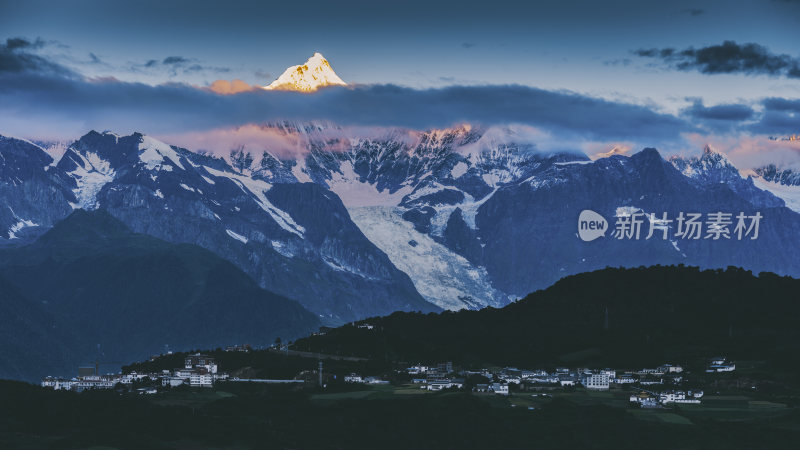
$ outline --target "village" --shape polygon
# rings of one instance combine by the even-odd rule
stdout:
[[[411,377],[411,383],[420,385],[420,389],[431,391],[440,391],[450,389],[464,389],[468,384],[466,380],[478,377],[489,381],[485,383],[475,383],[470,389],[474,392],[508,396],[515,391],[529,390],[542,392],[534,395],[548,396],[544,388],[549,390],[568,389],[578,387],[594,391],[606,391],[614,387],[628,386],[634,392],[630,397],[630,402],[643,408],[659,407],[674,404],[700,404],[704,394],[702,390],[681,390],[686,372],[680,365],[664,364],[655,368],[648,368],[632,371],[621,371],[609,368],[603,369],[578,368],[574,369],[561,367],[549,372],[545,370],[528,370],[509,367],[494,370],[486,369],[476,371],[462,370],[454,371],[451,361],[432,366],[418,365],[407,368],[406,373]],[[731,372],[735,370],[735,364],[722,357],[714,357],[709,359],[706,373]],[[362,377],[357,374],[351,374],[344,379],[349,383],[380,384],[389,382],[376,377]]]
[[[353,373],[343,375],[324,373],[321,358],[316,369],[304,371],[293,379],[264,379],[232,377],[226,372],[221,371],[214,357],[199,352],[185,355],[183,367],[149,373],[136,373],[100,374],[97,366],[80,367],[75,378],[45,377],[41,383],[41,387],[81,392],[86,390],[123,388],[141,394],[154,394],[181,386],[191,388],[211,388],[220,382],[280,384],[298,384],[326,388],[330,382],[342,382],[346,385],[384,385],[402,383],[427,391],[467,390],[476,394],[507,396],[529,393],[533,396],[548,397],[549,393],[568,390],[607,391],[611,389],[624,389],[631,392],[629,400],[632,405],[644,408],[656,408],[679,404],[700,404],[704,393],[698,389],[684,389],[687,372],[681,365],[665,364],[656,367],[633,370],[575,368],[559,367],[554,370],[534,370],[509,367],[502,368],[462,369],[454,366],[452,362],[444,362],[433,365],[419,364],[396,370],[394,374],[368,375]],[[736,365],[723,356],[708,358],[705,373],[735,372]],[[227,352],[250,352],[250,348],[246,346],[227,347]],[[278,348],[271,351],[284,351]]]

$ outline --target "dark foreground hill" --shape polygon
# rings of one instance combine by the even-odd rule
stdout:
[[[449,360],[465,363],[488,363],[526,366],[568,364],[609,365],[627,367],[722,354],[735,358],[765,360],[783,366],[798,366],[797,356],[800,345],[800,280],[763,273],[758,276],[737,268],[701,271],[697,267],[655,267],[634,269],[608,269],[567,277],[547,289],[536,292],[505,308],[430,314],[396,313],[387,317],[365,320],[374,328],[340,327],[322,336],[314,336],[297,341],[296,349],[414,362],[430,362]]]
[[[80,364],[123,362],[145,359],[168,345],[170,349],[209,348],[236,343],[271,344],[276,337],[291,338],[304,335],[319,326],[319,320],[296,302],[264,290],[242,271],[209,251],[194,245],[169,243],[149,236],[133,233],[119,221],[103,211],[86,212],[80,209],[28,246],[5,250],[0,253],[0,306],[3,310],[0,346],[0,378],[34,379],[44,375],[73,375]]]

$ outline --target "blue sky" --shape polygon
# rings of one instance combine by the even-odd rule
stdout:
[[[734,95],[729,88],[742,80],[710,80],[706,77],[655,70],[629,52],[639,48],[704,46],[728,40],[760,43],[776,53],[797,53],[796,43],[800,37],[800,3],[788,1],[598,1],[518,2],[504,0],[443,2],[410,0],[399,2],[332,1],[272,2],[162,1],[28,1],[3,2],[0,27],[6,35],[55,40],[70,47],[61,51],[88,62],[90,52],[114,67],[87,63],[80,68],[88,75],[113,75],[122,79],[155,82],[169,79],[202,83],[222,77],[212,71],[173,75],[148,71],[134,72],[125,68],[175,55],[195,60],[205,66],[230,69],[229,76],[253,83],[267,83],[287,66],[301,63],[316,50],[324,53],[344,80],[360,83],[396,83],[419,88],[446,84],[515,83],[546,88],[564,88],[598,95],[677,96],[705,94],[716,99]],[[746,97],[783,87],[767,77],[751,77],[737,89]],[[798,83],[777,83],[797,93]]]
[[[112,77],[122,82],[154,85],[178,82],[202,87],[218,79],[241,79],[252,84],[268,84],[289,65],[300,64],[316,50],[326,55],[341,78],[350,83],[372,85],[394,84],[417,92],[445,87],[517,84],[536,89],[568,92],[646,108],[656,113],[685,117],[701,107],[740,105],[764,112],[764,98],[800,99],[800,77],[790,76],[792,62],[800,57],[800,2],[791,0],[687,1],[605,1],[513,2],[504,0],[443,2],[411,0],[400,2],[330,1],[274,2],[148,1],[0,1],[0,39],[19,37],[44,43],[29,51],[87,78]],[[760,46],[769,56],[789,56],[787,68],[772,72],[749,69],[711,72],[698,60],[644,56],[635,51],[647,49],[683,51],[719,46],[726,41]],[[788,115],[788,126],[772,127],[770,132],[790,133],[796,122]],[[730,125],[719,120],[708,127],[718,133]],[[95,126],[96,120],[76,121],[76,126]],[[177,65],[162,64],[167,57],[182,63]],[[37,106],[22,109],[31,113]],[[31,102],[31,96],[17,98]]]

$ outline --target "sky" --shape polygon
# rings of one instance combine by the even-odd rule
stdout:
[[[149,1],[0,1],[0,116],[0,133],[43,138],[78,137],[90,127],[175,136],[278,118],[340,120],[350,125],[395,126],[422,128],[447,126],[458,122],[519,123],[534,126],[583,148],[651,145],[679,151],[706,139],[732,148],[740,143],[800,132],[800,0],[680,1],[567,0],[548,2],[406,0],[402,2],[331,1],[275,2]],[[239,79],[253,85],[267,85],[289,66],[302,63],[315,52],[321,52],[351,88],[305,96],[248,94],[222,97],[201,89],[215,81]]]

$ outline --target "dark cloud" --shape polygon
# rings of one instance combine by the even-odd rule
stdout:
[[[461,45],[461,47],[466,49],[470,49],[476,46],[477,44],[470,42],[463,42]]]
[[[629,58],[624,58],[620,59],[617,59],[605,61],[602,63],[607,66],[621,66],[625,67],[629,66],[632,62]]]
[[[162,62],[162,64],[167,65],[183,65],[191,62],[192,60],[179,56],[169,56],[165,58],[164,58]]]
[[[766,47],[753,43],[738,44],[733,41],[725,41],[721,44],[709,46],[696,49],[692,47],[682,50],[671,48],[655,48],[634,50],[633,54],[641,57],[656,58],[671,66],[683,71],[697,71],[708,74],[741,73],[751,75],[764,74],[772,76],[782,76],[790,78],[800,78],[800,59],[784,54],[773,54]]]
[[[681,115],[688,119],[692,123],[706,127],[714,131],[726,131],[741,125],[741,123],[752,119],[756,116],[756,112],[751,106],[743,104],[722,104],[708,107],[704,105],[701,99],[689,99],[694,101],[691,107],[686,108],[681,111]]]
[[[800,128],[800,100],[796,99],[772,98],[768,98],[762,101],[763,111],[758,122],[749,127],[749,131],[760,134],[796,134]]]
[[[742,104],[724,104],[708,107],[704,106],[701,100],[695,100],[692,106],[684,110],[685,113],[694,118],[715,120],[736,121],[743,121],[751,119],[754,116],[755,112],[750,106]]]
[[[45,43],[41,38],[37,38],[36,40],[32,42],[24,38],[15,37],[13,38],[7,38],[5,46],[10,50],[15,50],[20,49],[31,50],[38,49],[44,47]]]
[[[694,17],[702,15],[706,13],[706,11],[702,9],[695,8],[691,8],[689,9],[685,9],[681,11],[682,14],[686,14]]]
[[[171,76],[176,76],[180,74],[186,74],[203,72],[222,73],[230,72],[229,68],[202,65],[197,59],[180,56],[168,56],[161,60],[151,59],[142,64],[135,64],[129,68],[133,71],[139,71],[143,69],[150,70],[158,70],[165,71]]]
[[[7,73],[45,73],[67,77],[73,77],[77,76],[73,71],[59,64],[32,52],[45,46],[45,42],[40,39],[32,41],[22,38],[17,37],[13,38],[8,38],[4,43],[0,43],[0,74]]]
[[[487,124],[524,123],[562,135],[573,135],[585,139],[645,140],[652,142],[678,138],[681,132],[693,130],[686,122],[674,116],[657,113],[645,107],[608,101],[568,92],[557,92],[521,86],[459,86],[421,90],[390,85],[380,85],[328,88],[311,95],[288,92],[256,90],[225,96],[183,84],[150,85],[109,80],[79,80],[39,73],[29,74],[0,74],[0,114],[8,112],[7,107],[39,124],[78,121],[87,128],[125,130],[140,130],[151,133],[172,133],[284,119],[293,120],[329,120],[345,125],[370,125],[421,128],[440,127],[465,122]]]
[[[749,133],[759,135],[777,135],[796,134],[800,127],[800,100],[796,99],[774,98],[765,98],[753,105],[741,104],[723,104],[712,106],[705,106],[700,99],[687,99],[693,102],[691,106],[682,110],[680,116],[684,118],[690,123],[711,132],[729,132],[733,131]]]

